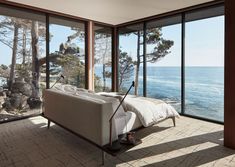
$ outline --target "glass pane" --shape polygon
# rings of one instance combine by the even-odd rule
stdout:
[[[46,84],[45,45],[45,36],[46,32],[45,23],[45,18],[44,16],[8,8],[0,7],[0,81],[0,122],[10,120],[17,118],[41,113],[41,109],[42,89],[45,89]]]
[[[85,27],[83,23],[82,23],[51,17],[50,20],[50,58],[49,56],[50,62],[50,88],[58,79],[60,83],[74,85],[74,86],[84,88],[85,86]],[[59,77],[63,75],[65,79]]]
[[[147,23],[147,35],[146,33],[147,53],[146,57],[147,65],[147,96],[153,98],[161,99],[170,104],[179,112],[181,112],[181,23],[180,25],[181,18],[180,16],[176,17],[161,20],[157,20],[152,22]],[[159,23],[172,23],[165,25]]]
[[[185,52],[186,50],[185,61],[185,100],[186,104],[185,109],[185,113],[192,115],[198,116],[215,120],[223,121],[224,105],[224,39],[224,16],[218,16],[186,23],[186,31]]]
[[[131,85],[132,81],[135,81],[135,88],[132,89],[130,93],[133,94],[142,96],[143,94],[143,25],[141,24],[137,24],[139,25],[135,25],[121,28],[119,32],[119,67],[118,71],[119,77],[119,91],[122,92],[126,92],[129,88]]]
[[[94,26],[95,32],[94,30],[95,39],[95,43],[94,47],[95,51],[94,60],[94,80],[95,92],[105,91],[106,92],[111,91],[112,85],[112,29],[110,28],[99,26]]]

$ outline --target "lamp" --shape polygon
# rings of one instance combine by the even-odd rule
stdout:
[[[64,76],[61,74],[54,84],[50,87],[50,89],[54,87],[54,85],[58,82],[63,78],[64,80]]]
[[[135,82],[133,80],[132,83],[125,95],[122,99],[120,103],[113,114],[112,115],[109,120],[110,128],[109,144],[109,149],[115,151],[120,150],[120,147],[121,149],[119,142],[117,145],[113,146],[112,137],[112,122],[113,118],[117,112],[119,108],[122,104],[128,93],[130,92],[131,88],[135,86]]]

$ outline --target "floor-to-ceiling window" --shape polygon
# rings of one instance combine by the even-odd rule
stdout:
[[[46,32],[45,27],[46,16],[35,13],[4,7],[0,7],[0,122],[11,120],[17,118],[41,113],[41,103],[42,89],[44,89],[46,85],[46,77],[45,69],[46,71],[45,60],[45,36]]]
[[[154,98],[161,99],[171,104],[176,108],[178,112],[181,112],[181,25],[181,15],[177,16],[170,17],[163,19],[158,19],[147,23],[146,36],[146,55],[147,71],[146,76],[147,86],[146,84],[147,90],[147,96]]]
[[[112,29],[108,27],[106,27],[99,25],[95,25],[94,28],[94,87],[96,92],[105,91],[111,91],[112,87]]]
[[[131,92],[139,95],[143,94],[142,90],[146,90],[146,96],[163,100],[175,107],[178,112],[187,115],[194,116],[216,121],[223,122],[224,106],[224,5],[218,5],[209,7],[198,9],[179,14],[163,18],[157,18],[156,20],[146,21],[139,24],[127,25],[123,27],[119,27],[119,69],[118,73],[119,77],[119,90],[122,91],[126,90],[132,81],[137,81],[137,91]],[[143,58],[145,58],[146,64],[146,73],[143,73]],[[143,49],[146,44],[146,53],[143,53]],[[143,83],[145,77],[146,79],[146,88]],[[143,37],[146,32],[146,37],[143,41]]]
[[[200,10],[195,12],[186,13],[185,17],[186,21],[185,26],[185,113],[190,115],[197,116],[210,119],[219,121],[223,121],[224,107],[224,39],[224,17],[223,6],[204,10]]]
[[[121,92],[125,92],[130,86],[133,80],[135,83],[135,88],[131,90],[132,95],[133,94],[142,96],[143,94],[143,24],[136,24],[129,26],[123,27],[119,29],[119,56],[118,77],[118,81],[119,91]]]
[[[85,26],[83,22],[73,21],[55,17],[50,17],[49,19],[50,49],[49,59],[50,61],[50,86],[52,86],[59,77],[64,76],[64,78],[61,78],[60,82],[64,84],[68,84],[83,88],[85,87]]]

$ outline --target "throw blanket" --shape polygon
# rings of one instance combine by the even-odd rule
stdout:
[[[125,100],[125,106],[127,109],[127,110],[135,112],[136,114],[139,118],[141,122],[144,127],[147,127],[159,122],[160,121],[166,119],[170,117],[179,117],[179,115],[175,109],[169,104],[167,104],[161,100],[149,98],[132,96],[127,96]]]

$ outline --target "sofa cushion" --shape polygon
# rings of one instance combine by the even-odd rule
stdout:
[[[68,94],[75,96],[77,96],[84,99],[92,101],[101,103],[110,102],[112,103],[113,111],[114,113],[120,102],[121,99],[120,99],[113,97],[106,97],[96,94],[95,95],[92,91],[90,92],[87,90],[82,88],[78,88],[74,86],[66,84],[57,84],[52,88],[54,89],[62,92]],[[126,115],[123,106],[120,106],[116,114],[115,113],[115,117],[124,116]],[[120,98],[122,98],[121,95]]]
[[[119,94],[118,92],[100,92],[96,94],[107,97],[111,97],[115,98],[119,100],[119,102],[121,102],[124,96],[123,94]],[[128,110],[126,106],[125,101],[123,101],[122,106],[125,112],[129,111]]]
[[[78,96],[84,96],[84,97],[86,96],[97,99],[104,100],[106,102],[111,102],[112,104],[113,111],[114,113],[120,103],[121,102],[117,99],[113,97],[107,97],[96,94],[81,92],[77,93],[80,95]],[[115,113],[115,117],[124,116],[126,116],[125,112],[123,108],[123,106],[120,106],[116,114]]]

